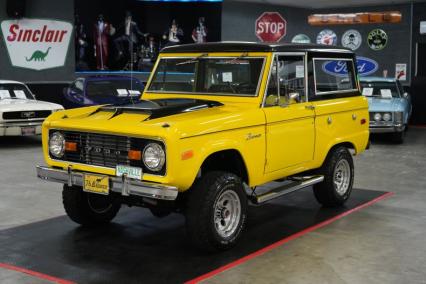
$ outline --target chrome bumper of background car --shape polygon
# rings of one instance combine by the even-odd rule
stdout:
[[[383,125],[374,125],[370,124],[369,131],[370,129],[370,133],[388,133],[401,132],[405,130],[405,126],[401,124]]]
[[[173,201],[177,198],[178,192],[177,187],[169,186],[155,183],[145,182],[124,177],[109,177],[110,181],[110,190],[116,192],[120,193],[124,196],[129,196],[134,195],[153,199]],[[41,166],[37,166],[36,169],[38,178],[48,181],[77,186],[83,186],[84,172],[79,172],[68,170],[55,169]]]

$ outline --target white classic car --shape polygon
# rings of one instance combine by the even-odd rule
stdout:
[[[41,126],[44,120],[52,113],[64,109],[61,105],[42,101],[38,101],[26,85],[20,82],[12,81],[0,80],[0,136],[28,136],[41,134]]]

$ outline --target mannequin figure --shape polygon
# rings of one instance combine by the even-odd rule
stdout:
[[[172,23],[171,27],[167,30],[165,32],[163,35],[163,39],[166,41],[166,45],[164,46],[168,46],[177,45],[181,43],[183,35],[184,35],[183,30],[180,28],[179,27],[177,22],[175,21],[177,20],[173,20]]]
[[[198,21],[198,25],[194,28],[192,34],[192,38],[195,43],[203,43],[207,42],[207,29],[205,25],[205,19],[204,17],[200,17]]]
[[[108,69],[109,47],[109,37],[115,33],[115,30],[112,25],[105,21],[104,17],[101,13],[93,27],[94,41],[94,54],[96,59],[97,69],[102,70]]]

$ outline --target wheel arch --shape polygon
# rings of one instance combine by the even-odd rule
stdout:
[[[238,176],[247,184],[249,184],[249,175],[246,164],[243,157],[240,152],[236,149],[225,149],[227,150],[222,150],[212,153],[205,158],[200,168],[200,172],[199,174],[203,175],[203,173],[211,171],[223,171],[230,172]]]

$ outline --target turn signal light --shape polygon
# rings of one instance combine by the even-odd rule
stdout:
[[[184,152],[181,154],[181,159],[183,160],[187,160],[193,157],[194,153],[193,154],[193,150],[189,150]]]
[[[141,160],[142,158],[142,152],[137,150],[130,150],[128,153],[128,158],[131,160]]]
[[[73,142],[65,142],[65,151],[70,152],[77,152],[77,143]]]
[[[361,125],[365,124],[366,123],[366,119],[364,118],[360,120]]]

